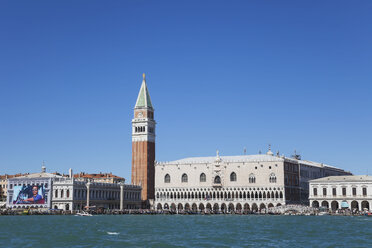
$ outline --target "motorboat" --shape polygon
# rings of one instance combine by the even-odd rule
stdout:
[[[75,216],[93,216],[93,215],[87,212],[83,211],[83,212],[76,213]]]

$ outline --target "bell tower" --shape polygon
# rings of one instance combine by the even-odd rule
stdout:
[[[143,79],[134,110],[134,117],[132,121],[132,174],[131,178],[132,184],[142,186],[141,199],[148,204],[148,200],[154,199],[154,193],[155,169],[154,165],[155,159],[155,127],[156,123],[154,119],[154,111],[146,83],[145,73],[143,75]]]

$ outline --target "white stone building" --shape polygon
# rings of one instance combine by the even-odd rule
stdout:
[[[308,180],[328,175],[344,175],[349,173],[337,168],[319,163],[301,160],[297,157],[290,158],[273,154],[270,149],[266,154],[235,156],[219,156],[218,151],[216,157],[207,157],[187,158],[170,162],[156,162],[155,167],[155,208],[160,209],[201,211],[205,210],[226,212],[231,211],[257,211],[261,209],[288,204],[308,204]]]
[[[137,209],[141,207],[141,187],[139,186],[125,184],[121,181],[118,183],[109,183],[97,182],[89,178],[73,178],[72,170],[70,169],[69,176],[62,176],[57,174],[47,173],[44,166],[41,173],[34,173],[8,179],[8,192],[6,206],[12,208],[27,208],[31,207],[48,209],[51,208],[65,210],[81,210],[88,206],[95,206],[96,208],[124,210],[125,209]],[[36,186],[39,190],[39,194],[43,196],[43,200],[38,203],[31,203],[24,200],[31,197],[31,188]],[[23,192],[27,190],[27,194]],[[19,196],[21,192],[23,195]]]
[[[57,178],[53,180],[53,188],[52,207],[56,209],[71,210],[83,210],[85,206],[106,209],[139,209],[141,205],[140,193],[141,195],[141,186],[127,185],[123,183],[107,183],[95,182],[88,180],[65,178]]]
[[[314,207],[322,207],[331,209],[334,211],[343,208],[356,209],[360,211],[366,209],[370,210],[372,203],[372,176],[330,176],[324,178],[316,179],[310,181],[310,204]]]

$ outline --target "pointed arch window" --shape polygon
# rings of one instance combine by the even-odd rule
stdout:
[[[206,177],[205,173],[201,173],[200,176],[200,182],[206,182]]]
[[[220,176],[216,176],[214,179],[214,183],[216,184],[220,184],[221,183],[221,179]]]
[[[234,182],[237,181],[237,176],[235,172],[232,172],[230,175],[230,181]]]
[[[188,178],[187,174],[184,173],[182,176],[181,180],[183,183],[188,182]]]
[[[164,178],[164,183],[170,183],[170,175],[168,174],[166,174]]]
[[[254,174],[252,172],[249,176],[249,183],[256,183],[256,179]]]
[[[269,178],[269,182],[272,183],[276,183],[277,181],[276,175],[273,173],[271,173]]]

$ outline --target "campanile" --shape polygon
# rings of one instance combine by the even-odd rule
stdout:
[[[134,110],[134,117],[132,121],[132,184],[142,186],[142,190],[141,197],[143,201],[154,199],[154,191],[155,169],[154,165],[155,159],[155,127],[156,123],[154,119],[154,111],[146,83],[145,73],[143,75],[143,79]]]

